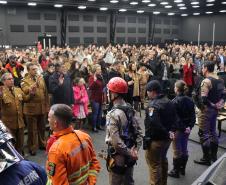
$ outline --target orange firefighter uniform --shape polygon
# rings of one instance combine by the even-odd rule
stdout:
[[[89,135],[83,132],[78,130],[74,131],[72,127],[67,128],[58,132],[54,132],[51,137],[55,137],[56,141],[52,145],[49,150],[48,155],[46,166],[48,177],[48,185],[67,185],[71,184],[76,185],[95,185],[98,172],[100,171],[100,165],[98,160],[97,160],[93,145],[91,139]]]

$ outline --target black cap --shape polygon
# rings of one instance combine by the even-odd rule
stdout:
[[[160,85],[159,81],[155,80],[150,81],[147,85],[147,86],[146,90],[149,91],[156,91],[157,93],[161,93],[162,89],[161,84]]]

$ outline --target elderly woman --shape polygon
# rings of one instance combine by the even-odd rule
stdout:
[[[99,64],[95,64],[93,67],[92,72],[93,73],[89,78],[89,83],[90,99],[92,106],[92,123],[94,133],[99,131],[96,129],[103,130],[102,126],[101,128],[102,112],[102,107],[103,95],[104,81],[102,75],[101,67]]]

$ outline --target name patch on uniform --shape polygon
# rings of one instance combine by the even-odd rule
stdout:
[[[48,167],[47,171],[48,175],[53,176],[54,176],[55,172],[55,170],[56,164],[51,162],[48,163]]]
[[[155,108],[150,107],[149,110],[149,116],[151,117],[153,115],[154,109]]]

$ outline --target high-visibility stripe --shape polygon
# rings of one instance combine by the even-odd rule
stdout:
[[[89,170],[89,175],[96,176],[98,175],[98,172],[95,170]]]
[[[81,177],[74,182],[70,183],[70,185],[78,185],[82,184],[86,182],[88,177],[88,173],[87,173]]]
[[[52,180],[48,178],[48,180],[46,184],[47,185],[52,185]]]
[[[82,167],[80,169],[69,176],[69,180],[71,180],[71,179],[79,177],[83,172],[88,171],[88,170],[90,166],[90,161],[89,163]]]

